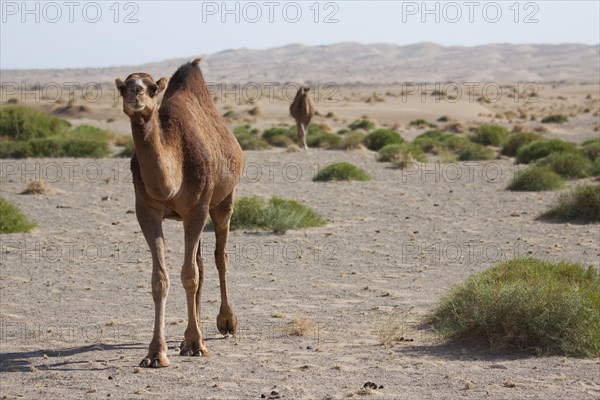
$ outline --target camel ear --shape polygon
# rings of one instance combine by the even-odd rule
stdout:
[[[121,94],[122,94],[124,89],[125,89],[125,85],[123,81],[119,78],[117,78],[116,77],[115,82],[116,87]]]
[[[306,87],[305,89],[304,87],[304,93],[306,93],[310,91],[310,87]]]
[[[201,57],[197,57],[199,58],[194,59],[193,64],[197,66],[199,65],[201,61]]]
[[[161,92],[165,89],[167,85],[168,79],[164,77],[161,77],[156,83],[158,87],[158,91],[157,94]]]

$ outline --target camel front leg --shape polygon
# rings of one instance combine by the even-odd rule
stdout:
[[[306,129],[303,123],[298,121],[297,125],[298,143],[300,148],[304,149],[308,149],[308,147],[306,143],[306,139],[307,133]]]
[[[165,264],[164,255],[165,251],[164,238],[162,228],[162,212],[158,210],[148,209],[136,203],[136,213],[139,223],[152,255],[153,270],[152,271],[152,295],[155,306],[155,318],[153,338],[149,346],[148,355],[141,361],[140,366],[156,368],[169,366],[169,361],[167,357],[167,347],[164,335],[165,317],[165,307],[169,289],[169,279]]]
[[[229,303],[228,299],[227,284],[227,273],[228,255],[226,250],[231,216],[233,212],[233,191],[229,196],[222,201],[218,206],[211,210],[210,214],[214,224],[216,238],[215,261],[219,275],[221,298],[221,304],[220,311],[217,317],[217,327],[220,333],[224,335],[236,333],[238,323],[236,315]]]
[[[206,207],[194,214],[183,218],[185,242],[185,249],[184,262],[182,267],[181,276],[182,283],[186,293],[186,298],[188,314],[188,325],[184,335],[184,339],[181,345],[180,355],[194,356],[207,355],[208,352],[205,346],[200,328],[199,306],[200,294],[200,283],[203,273],[200,272],[201,264],[201,259],[199,265],[197,258],[201,257],[200,254],[200,236],[203,229],[208,212]]]

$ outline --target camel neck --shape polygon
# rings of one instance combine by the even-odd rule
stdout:
[[[153,197],[159,200],[165,200],[173,197],[179,188],[181,182],[180,175],[180,169],[176,162],[174,149],[164,140],[159,119],[155,112],[150,119],[141,123],[133,123],[131,124],[136,156],[140,165],[141,177],[147,192]]]

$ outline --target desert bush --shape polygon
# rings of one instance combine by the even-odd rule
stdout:
[[[561,176],[546,167],[542,167],[534,165],[517,172],[507,189],[513,191],[543,191],[559,189],[564,185],[564,181]]]
[[[28,232],[35,228],[35,224],[30,222],[21,212],[17,207],[2,197],[0,195],[0,215],[2,216],[0,219],[0,234]]]
[[[587,223],[593,223],[600,222],[600,185],[596,184],[578,186],[568,192],[560,194],[550,209],[539,216],[538,219],[554,219],[564,221],[573,221]]]
[[[427,158],[420,148],[414,145],[405,143],[395,143],[393,144],[389,144],[385,146],[379,150],[378,155],[377,161],[384,162],[394,162],[404,158],[409,154],[415,161],[422,162],[426,162]]]
[[[271,146],[267,142],[258,136],[259,131],[257,129],[253,129],[248,125],[240,125],[233,128],[233,132],[240,146],[243,150],[261,150],[269,148]]]
[[[360,148],[363,145],[365,136],[363,133],[359,132],[349,131],[342,136],[341,148],[345,150],[351,150]]]
[[[535,163],[536,165],[548,167],[548,168],[566,179],[574,179],[583,178],[589,176],[591,169],[591,163],[585,155],[579,152],[569,152],[565,153],[553,153],[548,156],[538,160]]]
[[[349,125],[349,129],[353,131],[355,130],[362,129],[366,131],[370,131],[374,129],[375,128],[375,124],[369,120],[367,119],[363,119],[355,121]]]
[[[56,135],[60,135],[66,132],[70,125],[67,121],[54,117],[26,106],[16,105],[11,106],[4,106],[0,108],[0,137],[5,136],[16,141],[26,141],[37,138],[43,138]]]
[[[230,229],[265,229],[280,233],[294,229],[322,226],[326,223],[317,213],[310,208],[294,200],[283,199],[276,197],[271,198],[267,204],[262,197],[256,196],[246,196],[236,200],[232,217]]]
[[[580,264],[564,262],[554,263],[533,259],[522,258],[507,261],[468,278],[464,284],[455,287],[447,294],[442,297],[429,319],[444,337],[454,340],[483,341],[490,344],[492,350],[510,347],[518,349],[534,348],[542,351],[577,356],[597,357],[600,353],[600,274],[590,266],[586,268]]]
[[[600,138],[593,139],[589,139],[582,143],[581,148],[582,152],[588,157],[590,161],[595,161],[600,155]]]
[[[359,181],[366,181],[371,179],[364,170],[346,162],[339,162],[327,166],[319,171],[313,179],[313,181],[348,181],[352,180]]]
[[[88,125],[83,124],[76,127],[65,133],[67,139],[81,140],[90,141],[107,142],[114,139],[115,135],[105,130]]]
[[[20,193],[23,194],[31,195],[44,194],[49,193],[51,190],[49,186],[43,181],[39,180],[30,180],[27,185],[26,188]]]
[[[518,149],[523,146],[541,138],[540,135],[533,132],[519,132],[517,133],[513,133],[509,136],[507,141],[504,145],[501,151],[501,154],[506,156],[513,157],[517,154]]]
[[[505,144],[508,140],[509,134],[508,130],[502,126],[498,125],[486,124],[478,127],[470,138],[474,142],[483,145],[501,146]]]
[[[385,146],[391,144],[404,142],[404,141],[398,132],[388,129],[380,129],[368,134],[365,138],[364,142],[367,148],[371,150],[378,151]]]
[[[287,147],[292,144],[297,142],[297,136],[296,131],[289,128],[274,127],[265,130],[262,135],[262,138],[268,143],[273,146],[278,147]]]
[[[433,123],[427,121],[423,119],[419,119],[411,121],[410,121],[409,125],[411,126],[415,126],[420,128],[422,127],[435,128],[433,129],[437,128],[437,125]]]
[[[540,121],[543,123],[556,123],[561,124],[567,122],[568,120],[567,116],[560,114],[554,114],[545,117]]]
[[[320,148],[327,149],[338,150],[343,148],[343,138],[337,134],[326,132],[319,129],[309,130],[306,140],[309,147],[314,148]]]
[[[460,148],[456,152],[460,161],[485,160],[489,160],[495,158],[494,152],[489,148],[483,145],[475,143],[470,143]]]
[[[557,139],[539,139],[520,147],[517,151],[516,158],[516,163],[527,164],[556,152],[576,152],[576,146],[572,143]]]

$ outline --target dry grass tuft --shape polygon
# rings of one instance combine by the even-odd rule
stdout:
[[[392,347],[397,343],[405,340],[405,336],[407,331],[407,326],[404,320],[401,316],[397,315],[390,314],[381,324],[380,328],[376,332],[379,338],[382,345],[387,348]]]
[[[283,329],[284,333],[290,336],[304,336],[308,334],[315,326],[315,322],[311,319],[307,317],[303,317],[299,316],[300,317],[294,317]]]
[[[23,194],[45,194],[51,192],[51,189],[45,182],[41,181],[37,181],[31,180],[27,185],[27,187],[20,193]]]

